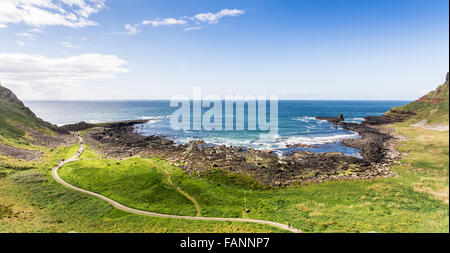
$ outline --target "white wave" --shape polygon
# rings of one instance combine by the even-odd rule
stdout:
[[[87,120],[86,123],[95,124],[101,123],[103,122],[99,120]],[[102,121],[105,122],[108,122],[108,120],[104,120],[106,121]]]
[[[238,139],[223,137],[211,137],[201,138],[204,142],[216,145],[235,146],[245,147],[257,149],[272,150],[287,148],[288,145],[298,144],[317,145],[338,142],[345,139],[358,138],[360,136],[356,133],[351,133],[349,134],[344,134],[328,136],[304,137],[295,136],[291,137],[281,137],[277,135],[270,137],[266,136],[257,140],[248,140]],[[186,138],[181,138],[174,141],[178,142],[176,143],[185,144],[197,138],[191,137]]]
[[[147,120],[147,124],[151,124],[161,121],[161,120],[169,118],[169,116],[140,116],[142,117],[137,117],[142,120]]]
[[[305,116],[301,117],[293,118],[293,120],[304,122],[310,122],[316,120],[316,118],[314,117],[308,116]]]
[[[304,144],[313,145],[331,143],[341,141],[345,139],[359,138],[358,137],[360,136],[356,133],[351,133],[349,134],[344,134],[328,136],[305,137],[290,137],[286,140],[286,144],[291,144],[289,145],[296,144]]]
[[[296,118],[298,120],[314,120],[317,118],[310,116],[304,116]]]
[[[352,123],[360,123],[364,121],[366,119],[362,118],[360,118],[356,117],[358,118],[353,118],[345,119],[345,122]]]
[[[301,116],[303,117],[299,117],[293,118],[293,120],[300,121],[306,123],[329,123],[325,120],[316,119],[316,117],[308,116]]]

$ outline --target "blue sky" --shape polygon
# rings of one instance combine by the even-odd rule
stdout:
[[[318,0],[272,1],[254,0],[176,1],[132,0],[28,0],[26,5],[16,0],[0,0],[0,82],[15,91],[22,99],[164,99],[180,94],[192,96],[192,86],[202,87],[203,94],[230,95],[278,95],[280,99],[362,99],[407,100],[415,99],[442,83],[449,66],[449,1],[405,0]]]

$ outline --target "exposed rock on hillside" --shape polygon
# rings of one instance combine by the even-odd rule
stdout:
[[[41,152],[37,151],[28,150],[22,149],[17,148],[1,144],[0,145],[0,154],[7,156],[12,157],[16,159],[20,159],[29,161],[34,160],[39,160],[40,158]]]

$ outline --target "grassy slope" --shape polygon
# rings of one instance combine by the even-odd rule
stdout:
[[[446,82],[435,90],[431,92],[424,96],[424,98],[431,100],[437,99],[442,100],[439,104],[435,104],[423,101],[415,101],[403,106],[392,109],[414,112],[418,115],[412,118],[409,122],[412,123],[416,123],[422,120],[427,120],[426,124],[436,124],[449,125],[449,84],[450,83]]]
[[[65,188],[52,179],[50,169],[57,160],[70,157],[77,151],[78,145],[71,147],[60,148],[54,151],[53,162],[33,166],[24,170],[20,170],[13,166],[8,169],[8,173],[0,174],[0,232],[67,232],[71,231],[84,232],[226,232],[286,232],[281,230],[266,226],[255,224],[220,222],[188,221],[146,217],[125,213],[114,208],[102,200]],[[0,172],[5,169],[0,168]]]
[[[58,158],[64,157],[67,152],[76,151],[77,146],[69,147],[64,147],[54,150],[50,148],[31,144],[32,138],[24,129],[28,128],[36,130],[47,135],[54,135],[55,133],[49,123],[45,122],[37,117],[27,108],[7,98],[0,98],[0,144],[11,146],[22,149],[29,150],[36,150],[42,152],[41,161],[30,161],[18,160],[11,157],[4,156],[0,154],[0,175],[4,175],[18,171],[34,168],[44,168],[53,166],[56,162]],[[10,92],[5,88],[0,86],[0,92]]]
[[[37,117],[27,108],[11,101],[7,99],[0,99],[0,136],[13,140],[18,141],[23,138],[27,138],[26,132],[20,128],[24,127],[35,129],[45,134],[53,134],[52,127],[50,124],[45,122]],[[0,92],[6,88],[0,87]]]
[[[44,154],[41,162],[33,161],[27,162],[9,157],[0,157],[0,232],[67,232],[71,231],[84,232],[225,232],[285,232],[285,231],[270,227],[256,224],[221,222],[187,221],[145,217],[130,214],[117,210],[105,202],[78,192],[66,188],[56,182],[51,176],[51,169],[62,159],[66,159],[74,155],[80,146],[77,144],[72,146],[62,147],[53,150],[46,148],[41,149]],[[187,202],[172,188],[160,180],[164,180],[162,175],[157,174],[154,179],[143,178],[143,182],[155,182],[160,183],[153,193],[152,197],[163,196],[167,198]],[[98,157],[89,148],[82,158],[89,160]],[[10,138],[4,139],[9,142],[15,142]],[[22,144],[23,148],[29,146]]]

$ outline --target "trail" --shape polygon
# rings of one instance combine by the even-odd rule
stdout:
[[[196,200],[191,196],[187,193],[182,190],[178,186],[173,183],[169,174],[166,170],[162,170],[166,178],[166,179],[171,186],[177,191],[192,202],[195,206],[196,210],[196,215],[197,217],[201,216],[200,212],[200,208]]]
[[[214,217],[199,217],[199,210],[197,202],[191,197],[188,194],[184,195],[180,188],[179,192],[192,201],[196,204],[197,212],[197,216],[185,216],[165,214],[140,210],[128,207],[117,202],[107,197],[100,194],[89,191],[72,185],[60,178],[58,174],[58,170],[62,168],[66,164],[78,160],[77,158],[84,152],[85,148],[83,144],[83,140],[81,136],[78,136],[80,144],[80,148],[76,154],[69,159],[61,161],[57,166],[52,169],[52,175],[55,180],[59,183],[66,187],[76,191],[84,193],[89,195],[94,196],[107,202],[116,208],[120,210],[134,214],[147,216],[151,217],[168,218],[190,220],[213,221],[220,221],[243,222],[253,223],[267,225],[289,231],[295,233],[302,233],[302,231],[285,224],[270,221],[253,219],[236,218]],[[176,188],[178,187],[172,184]]]

